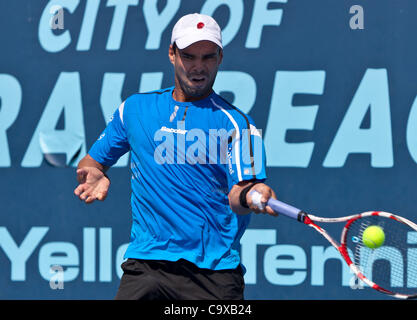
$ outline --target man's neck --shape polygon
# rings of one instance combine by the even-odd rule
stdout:
[[[181,89],[177,89],[177,87],[175,87],[172,94],[174,100],[180,102],[190,102],[195,101],[202,100],[208,97],[213,91],[212,89],[208,91],[205,95],[196,97],[192,96],[188,96],[184,94],[184,93]]]

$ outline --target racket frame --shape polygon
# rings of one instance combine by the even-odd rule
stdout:
[[[407,225],[411,228],[417,231],[417,224],[403,217],[390,213],[382,211],[369,211],[358,214],[334,218],[328,218],[311,215],[297,208],[275,199],[270,198],[266,205],[270,206],[274,211],[278,213],[303,223],[313,228],[325,238],[339,252],[351,270],[357,277],[371,288],[399,299],[408,299],[417,298],[417,294],[413,295],[402,294],[393,292],[382,287],[367,278],[361,271],[359,267],[353,262],[348,253],[347,246],[347,234],[352,223],[359,219],[372,216],[378,216],[394,220]],[[339,223],[346,222],[341,234],[340,243],[330,236],[327,231],[315,222],[324,223]],[[252,199],[256,198],[260,199],[258,191],[251,191]]]

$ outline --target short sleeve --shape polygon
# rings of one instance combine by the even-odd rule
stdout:
[[[228,187],[229,191],[236,184],[242,181],[255,179],[261,181],[266,180],[266,161],[265,150],[261,131],[257,129],[252,119],[248,117],[239,124],[238,124],[229,139],[228,148]]]
[[[130,150],[130,146],[127,137],[126,129],[122,121],[124,104],[123,102],[120,107],[113,114],[112,118],[105,129],[91,148],[88,153],[95,160],[105,166],[111,166],[117,162],[120,157]]]

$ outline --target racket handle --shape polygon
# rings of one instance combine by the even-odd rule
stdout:
[[[290,218],[303,222],[306,215],[303,211],[297,208],[278,200],[270,198],[268,202],[268,206],[269,206],[276,212],[280,214],[282,214]]]
[[[304,218],[306,217],[306,213],[303,211],[297,208],[278,200],[271,198],[267,201],[267,205],[273,209],[276,213],[281,214],[293,219],[297,220],[301,222],[304,222]],[[257,206],[258,208],[263,209],[264,205],[260,202],[261,194],[255,190],[251,192],[251,193],[253,204]]]

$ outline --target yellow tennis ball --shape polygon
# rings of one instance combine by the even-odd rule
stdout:
[[[373,225],[368,227],[364,230],[362,237],[362,241],[364,245],[372,249],[375,249],[383,245],[383,244],[385,240],[385,234],[383,230],[380,226]]]

